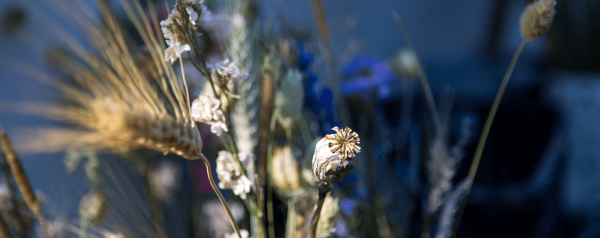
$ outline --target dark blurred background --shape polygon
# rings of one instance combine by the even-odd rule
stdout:
[[[545,36],[526,45],[513,74],[493,125],[457,237],[600,237],[600,127],[598,122],[600,114],[600,0],[559,0],[552,28]],[[323,0],[331,33],[332,45],[340,72],[356,66],[357,59],[374,59],[381,62],[391,62],[397,51],[406,47],[402,33],[393,20],[391,11],[395,9],[402,18],[413,41],[431,85],[436,101],[451,102],[449,132],[457,133],[461,117],[470,112],[477,118],[472,141],[465,150],[466,156],[456,177],[458,181],[466,176],[480,131],[502,77],[514,52],[522,39],[519,30],[519,19],[527,0],[383,1]],[[17,59],[33,63],[36,67],[45,68],[44,57],[46,48],[58,38],[40,27],[31,17],[33,13],[22,1],[2,0],[0,4],[0,60]],[[307,38],[316,39],[315,24],[309,1],[291,0],[259,0],[256,5],[262,21],[283,20]],[[25,155],[23,161],[35,187],[48,192],[59,190],[75,199],[82,187],[60,184],[45,179],[48,175],[58,180],[67,179],[62,164],[56,163],[63,155],[50,155],[44,158]],[[396,133],[403,96],[404,78],[380,79],[381,74],[370,72],[366,80],[377,81],[380,95],[376,97],[377,107],[368,110],[376,111],[389,126],[389,133]],[[18,76],[15,72],[2,68],[0,72],[0,100],[52,100],[50,90]],[[29,116],[0,114],[0,122],[9,133],[17,128],[48,123]],[[415,84],[414,112],[418,115],[427,115],[427,109],[420,85]],[[37,35],[45,45],[37,45],[25,40],[27,35]],[[317,72],[324,71],[322,60],[317,54],[313,68]],[[420,231],[420,215],[417,211],[411,225],[415,231]],[[358,114],[366,109],[350,102],[351,113]],[[393,191],[382,202],[402,201]],[[365,88],[345,95],[349,98],[372,89]],[[311,51],[319,52],[318,45],[306,45]],[[387,175],[382,177],[392,183],[397,178]],[[345,82],[351,82],[356,76],[344,77]],[[398,157],[385,158],[393,164]],[[411,232],[411,237],[418,237],[420,232]],[[381,94],[381,87],[390,93]],[[56,211],[63,205],[56,205]]]

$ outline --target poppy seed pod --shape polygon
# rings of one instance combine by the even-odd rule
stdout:
[[[344,180],[348,175],[354,166],[355,153],[360,152],[360,147],[357,145],[361,142],[357,134],[347,127],[341,131],[337,127],[331,128],[338,133],[327,135],[317,143],[313,157],[312,163],[314,175],[320,180],[327,183],[338,183]]]

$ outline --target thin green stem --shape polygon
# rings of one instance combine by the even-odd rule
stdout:
[[[274,224],[273,201],[272,203],[272,187],[270,183],[271,182],[267,182],[267,215],[268,227],[268,231],[269,237],[275,237]]]
[[[460,222],[466,206],[468,199],[477,171],[481,158],[482,153],[494,119],[498,108],[505,90],[519,57],[527,42],[525,39],[520,44],[511,61],[498,90],[487,118],[483,129],[475,152],[474,157],[469,170],[468,176],[472,181],[468,188],[464,197],[461,203],[460,209],[455,220],[455,224],[453,230],[452,238],[456,236]]]
[[[266,179],[265,183],[267,187],[267,198],[266,202],[267,210],[267,221],[269,237],[275,237],[274,226],[274,216],[273,212],[272,193],[272,186],[270,180]],[[270,126],[269,130],[268,141],[267,162],[267,166],[270,168],[273,154],[273,141],[274,133],[276,126],[276,115],[274,112],[271,116]]]
[[[487,118],[480,137],[468,175],[472,180],[474,180],[484,147],[490,130],[498,108],[501,101],[502,97],[518,59],[523,49],[527,42],[526,40],[523,40],[515,53],[505,74],[501,84],[498,90]]]
[[[428,81],[427,77],[422,67],[421,61],[416,52],[416,49],[404,24],[400,17],[396,11],[392,10],[392,15],[396,22],[399,27],[403,33],[406,42],[409,47],[414,53],[417,60],[419,73],[419,79],[422,86],[425,96],[434,124],[437,133],[440,133],[441,127],[439,116],[436,107],[433,95],[430,87]]]
[[[288,207],[287,213],[286,230],[285,238],[294,238],[296,233],[296,218],[297,214],[296,207],[296,203],[294,200],[290,200],[287,205]]]

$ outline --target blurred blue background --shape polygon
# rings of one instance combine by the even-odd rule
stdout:
[[[558,1],[555,21],[550,32],[543,37],[527,44],[518,62],[505,94],[489,138],[459,232],[459,237],[600,237],[600,125],[600,19],[600,1],[584,0]],[[480,128],[510,60],[521,40],[519,25],[520,16],[527,0],[384,1],[323,0],[339,71],[346,85],[356,80],[364,80],[368,86],[347,91],[346,96],[350,97],[375,88],[378,92],[376,110],[390,126],[391,139],[397,130],[406,79],[388,73],[384,67],[376,70],[377,65],[391,63],[398,51],[407,46],[402,33],[392,18],[392,9],[400,14],[413,41],[431,85],[435,101],[451,102],[450,131],[455,134],[459,130],[460,120],[466,113],[472,112],[479,122],[474,129],[474,142],[478,137]],[[0,62],[11,60],[25,62],[45,71],[52,71],[46,64],[46,50],[58,41],[57,33],[40,25],[28,5],[38,1],[1,0],[0,5]],[[63,154],[40,156],[23,154],[23,163],[35,187],[58,199],[51,199],[50,209],[58,211],[77,201],[86,186],[72,179],[83,174],[67,175],[61,162]],[[260,20],[265,21],[282,21],[311,38],[316,38],[315,24],[309,1],[289,0],[261,0],[256,3]],[[55,91],[21,75],[13,69],[2,67],[0,73],[0,109],[5,109],[10,101],[53,101]],[[52,125],[52,123],[35,117],[12,114],[0,114],[0,123],[9,135],[24,127]],[[426,115],[427,110],[420,85],[415,84],[414,95],[414,111]],[[457,179],[465,176],[472,157],[475,143],[469,143]],[[321,72],[325,71],[322,57],[316,54],[312,67],[319,75],[319,83],[328,86]],[[364,67],[376,72],[363,77],[353,75],[355,67]],[[307,43],[305,47],[312,52],[319,52],[319,45]],[[383,199],[395,202],[395,194]],[[350,110],[358,110],[359,106],[351,103]],[[386,175],[391,184],[396,179]]]

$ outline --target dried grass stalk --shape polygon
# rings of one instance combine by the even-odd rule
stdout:
[[[23,196],[25,202],[30,209],[40,222],[43,228],[45,235],[46,233],[46,223],[44,218],[41,213],[40,206],[27,176],[15,151],[12,146],[10,141],[7,135],[4,131],[0,129],[0,139],[2,146],[2,148],[6,156],[6,160],[10,167],[13,176],[20,191]]]
[[[197,159],[202,149],[202,140],[195,124],[190,115],[189,98],[182,79],[177,78],[170,63],[164,60],[164,50],[162,35],[153,33],[152,25],[158,26],[158,22],[149,23],[138,1],[121,2],[129,16],[148,51],[146,56],[122,31],[109,6],[104,1],[97,1],[97,7],[103,20],[100,26],[93,16],[84,16],[78,10],[65,9],[60,13],[70,16],[83,32],[96,54],[86,50],[57,24],[51,25],[69,46],[75,56],[65,59],[62,69],[75,78],[76,85],[68,85],[30,67],[20,71],[27,75],[53,86],[60,90],[71,103],[68,107],[36,104],[26,106],[25,111],[75,125],[77,129],[53,128],[38,130],[28,135],[27,141],[22,145],[26,150],[35,152],[60,151],[67,149],[78,150],[95,150],[126,147],[132,149],[142,147],[179,155],[189,159]],[[157,74],[146,74],[147,68],[152,68]],[[139,65],[140,58],[144,59],[145,64]]]
[[[9,229],[7,224],[4,219],[0,215],[0,237],[7,238],[13,238],[13,236]]]
[[[538,0],[528,5],[523,14],[520,21],[521,27],[521,32],[523,36],[526,40],[531,41],[539,37],[545,33],[550,29],[555,13],[555,8],[556,2],[553,0]]]

